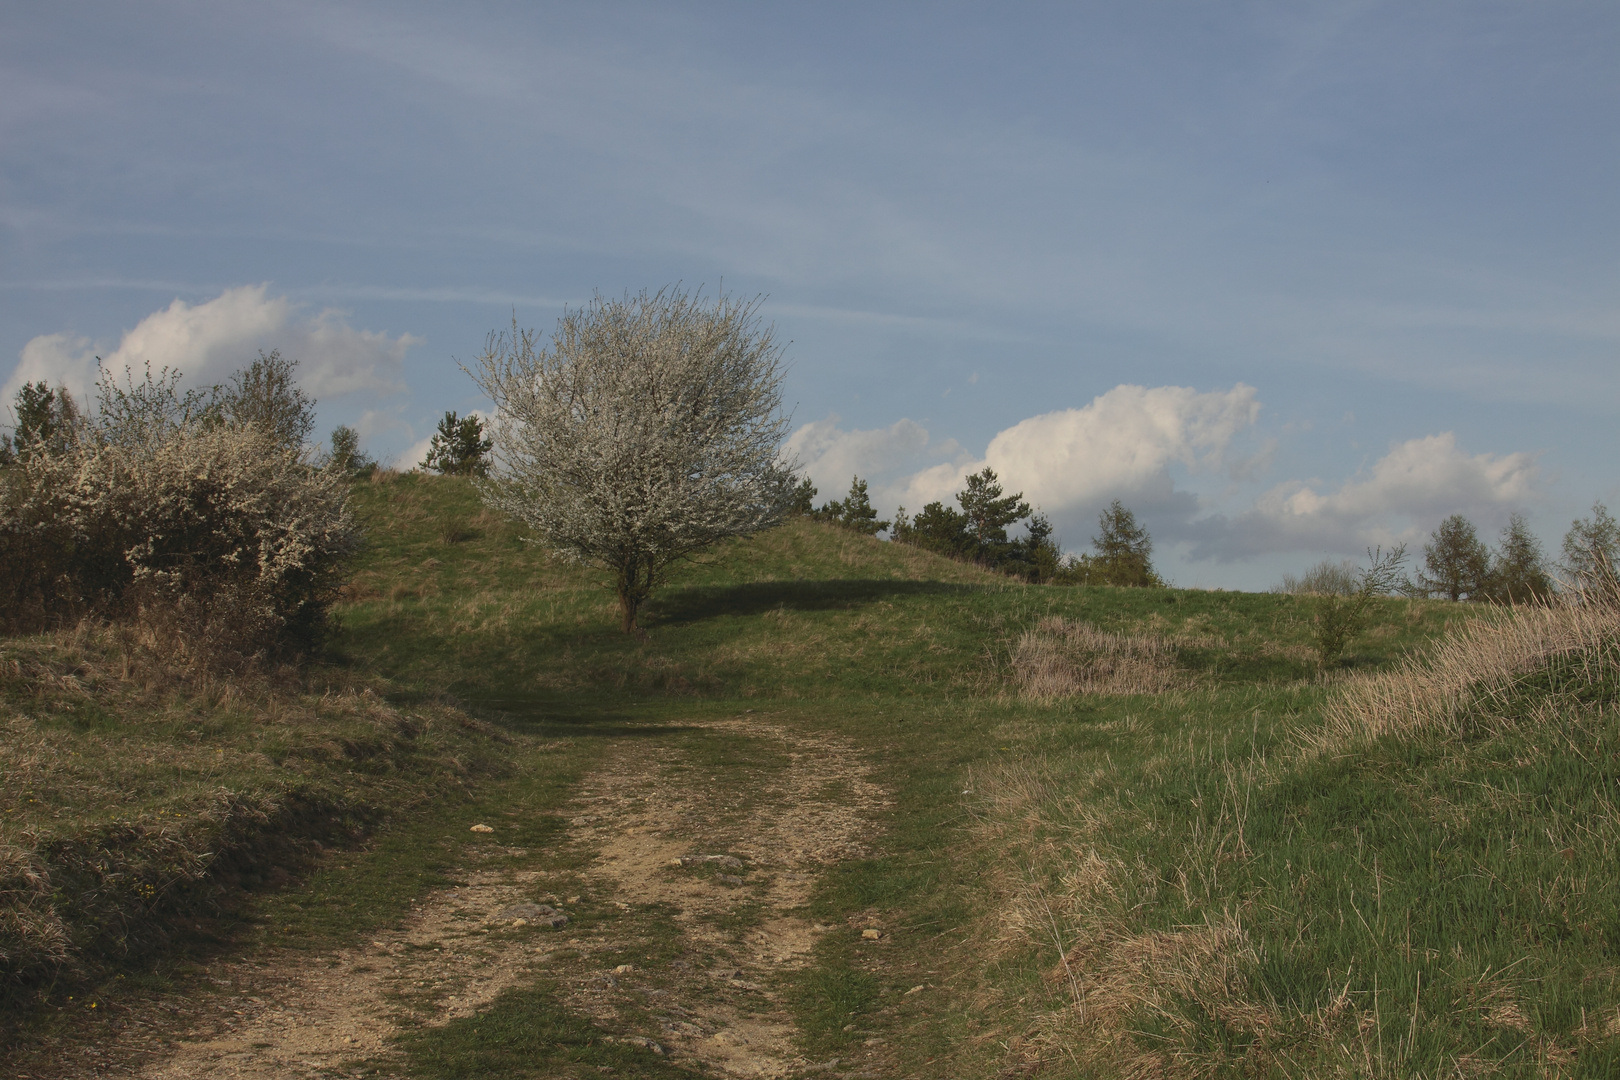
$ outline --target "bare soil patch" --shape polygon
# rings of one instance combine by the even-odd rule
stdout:
[[[610,1037],[638,1044],[704,1074],[756,1078],[863,1075],[880,1065],[881,1046],[868,1049],[861,1061],[814,1062],[796,1052],[794,1022],[782,999],[788,974],[806,965],[821,935],[860,932],[860,927],[817,925],[801,911],[828,866],[869,853],[874,817],[889,801],[853,744],[750,716],[689,726],[678,737],[625,738],[583,784],[568,808],[572,825],[565,845],[545,852],[503,848],[499,836],[470,834],[458,887],[426,895],[403,923],[356,947],[324,953],[274,952],[218,964],[208,975],[219,993],[143,1011],[122,1033],[120,1050],[79,1075],[138,1076],[146,1080],[409,1075],[393,1038],[408,1028],[440,1025],[484,1010],[505,990],[547,979],[570,1010],[589,1017]],[[567,926],[549,926],[553,911],[570,917]]]

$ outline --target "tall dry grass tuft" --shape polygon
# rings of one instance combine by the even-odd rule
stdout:
[[[10,978],[27,979],[59,968],[69,960],[71,942],[68,930],[53,906],[51,877],[27,851],[0,839],[0,981]]]
[[[1012,650],[1012,669],[1023,696],[1041,702],[1081,694],[1156,694],[1184,684],[1187,680],[1177,668],[1175,647],[1159,635],[1145,634],[1130,635],[1109,633],[1083,622],[1048,616],[1021,636]]]
[[[1138,915],[1160,886],[1151,873],[1105,842],[1115,825],[1100,793],[1109,778],[1096,775],[1097,788],[1058,782],[1041,761],[1025,759],[974,778],[978,841],[1003,854],[997,891],[1003,896],[992,940],[981,945],[981,954],[998,959],[1033,948],[1058,958],[1045,971],[1046,1000],[1019,1005],[1024,1032],[1009,1048],[1023,1068],[1034,1070],[1067,1060],[1089,1075],[1116,1076],[1133,1080],[1260,1068],[1268,1058],[1268,1037],[1281,1023],[1276,1010],[1256,993],[1252,978],[1260,957],[1239,917],[1231,911],[1208,911],[1200,922],[1167,928],[1143,928]],[[1211,1023],[1224,1031],[1231,1045],[1193,1062],[1183,1053]]]
[[[1578,594],[1552,603],[1491,609],[1443,637],[1426,655],[1405,660],[1394,669],[1353,680],[1325,708],[1325,724],[1303,738],[1308,748],[1330,753],[1390,735],[1436,730],[1458,734],[1484,717],[1498,716],[1528,677],[1552,679],[1547,687],[1553,694],[1611,680],[1620,666],[1620,603],[1595,594]]]

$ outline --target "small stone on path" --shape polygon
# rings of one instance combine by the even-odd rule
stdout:
[[[862,938],[866,940],[879,940],[882,936],[882,932],[877,929],[869,928],[862,931]]]
[[[531,903],[519,903],[505,908],[495,916],[494,921],[518,928],[530,925],[545,925],[556,929],[566,926],[569,920],[567,915],[548,905]]]

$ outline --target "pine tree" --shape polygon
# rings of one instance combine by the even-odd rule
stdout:
[[[492,448],[492,441],[486,437],[483,421],[474,413],[460,418],[455,411],[447,411],[430,443],[429,451],[421,466],[444,474],[455,475],[487,476],[488,470],[487,455]]]
[[[1530,530],[1522,515],[1514,513],[1501,535],[1500,545],[1492,560],[1484,592],[1493,601],[1504,603],[1525,603],[1544,599],[1552,593],[1552,580],[1547,570],[1540,542]]]
[[[1047,583],[1053,581],[1058,574],[1062,561],[1061,550],[1054,537],[1054,529],[1050,521],[1043,513],[1033,513],[1027,526],[1027,533],[1020,543],[1019,561],[1024,564],[1026,578],[1037,583]]]
[[[848,496],[841,503],[829,504],[837,507],[835,521],[844,527],[866,535],[874,535],[889,528],[891,522],[877,519],[877,514],[870,502],[867,482],[855,475]]]
[[[1099,516],[1099,534],[1093,538],[1094,553],[1089,560],[1092,577],[1099,583],[1133,587],[1160,586],[1164,583],[1151,564],[1152,542],[1147,530],[1138,524],[1132,512],[1116,499]]]
[[[1489,554],[1484,544],[1478,539],[1475,526],[1460,514],[1454,514],[1444,520],[1424,548],[1425,573],[1420,574],[1420,583],[1423,588],[1454,601],[1483,599],[1490,569]]]
[[[814,500],[818,491],[810,479],[805,476],[793,490],[788,513],[801,516],[812,516],[816,513],[814,505]]]
[[[986,554],[996,551],[998,547],[1007,543],[1007,527],[1028,518],[1032,512],[1030,505],[1022,501],[1022,492],[1005,497],[997,474],[987,466],[980,473],[968,476],[965,490],[958,493],[957,498],[967,522],[968,531],[975,545]]]

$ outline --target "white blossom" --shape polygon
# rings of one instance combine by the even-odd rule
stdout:
[[[487,502],[531,526],[540,541],[572,559],[606,568],[613,575],[628,632],[635,629],[636,612],[670,564],[726,538],[750,534],[779,522],[788,507],[795,473],[778,455],[789,421],[780,413],[781,355],[771,328],[757,322],[757,301],[741,302],[722,295],[710,303],[673,287],[620,300],[597,299],[584,309],[564,313],[549,346],[540,346],[532,330],[492,335],[470,373],[496,405],[494,472],[481,486]]]

